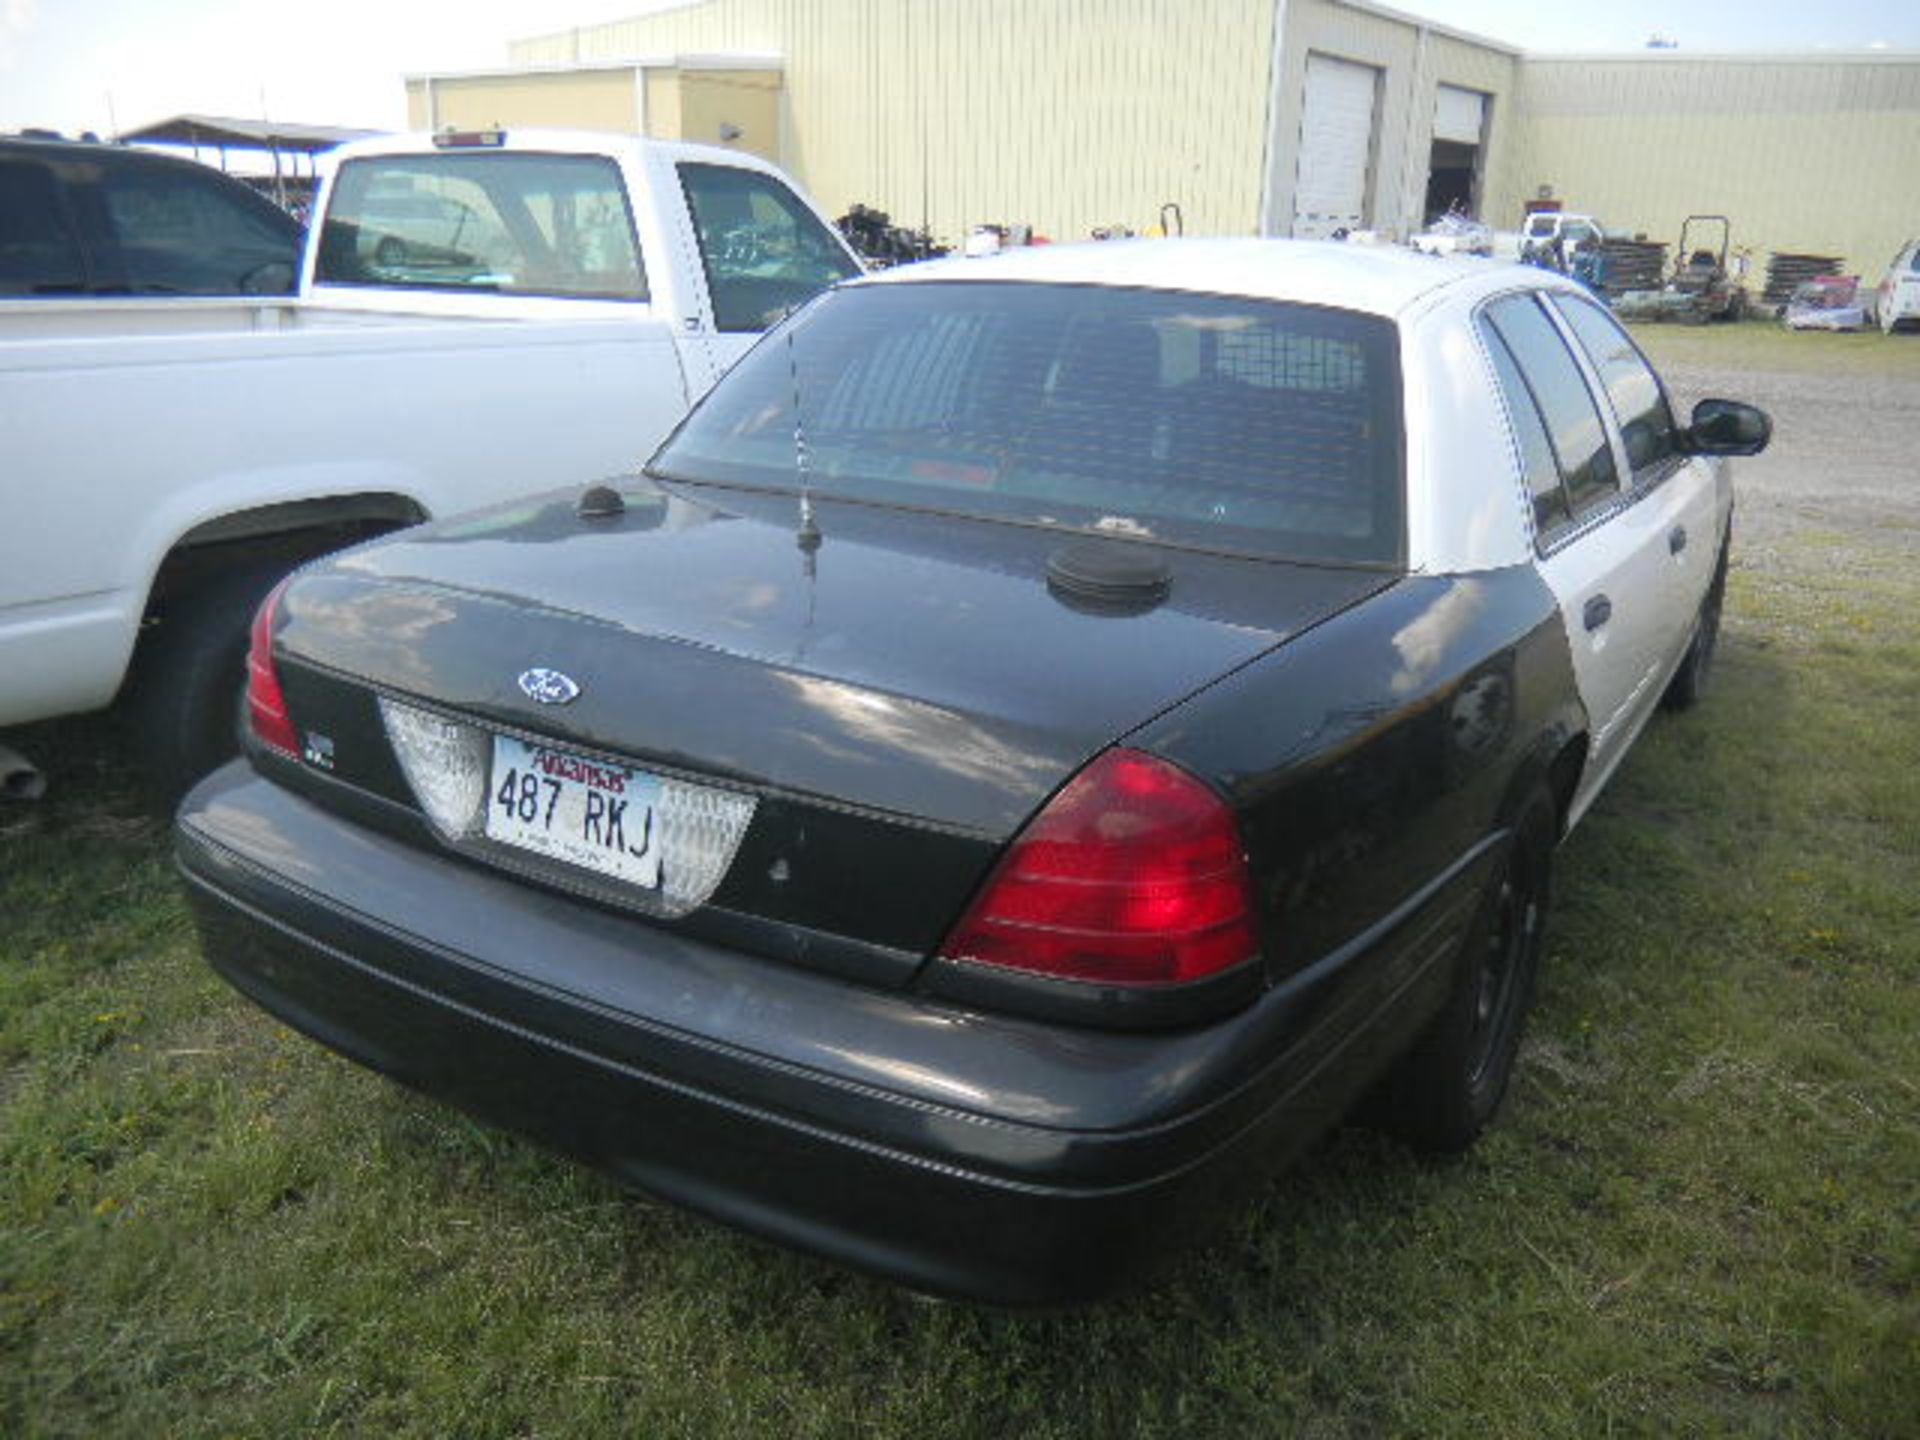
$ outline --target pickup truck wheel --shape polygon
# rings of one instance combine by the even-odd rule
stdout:
[[[1420,1150],[1453,1154],[1472,1145],[1497,1110],[1506,1090],[1534,991],[1550,897],[1551,860],[1557,829],[1557,807],[1543,786],[1529,796],[1458,955],[1454,988],[1439,1013],[1385,1080],[1369,1106],[1371,1123]]]
[[[1661,698],[1661,705],[1672,710],[1682,710],[1693,707],[1705,692],[1716,650],[1726,583],[1728,560],[1727,546],[1723,544],[1712,582],[1699,610],[1693,638]]]
[[[131,731],[132,746],[156,802],[170,811],[191,785],[238,751],[238,706],[245,686],[244,664],[249,628],[255,609],[287,567],[282,565],[251,569],[224,576],[169,601],[160,623],[143,639],[133,667],[124,718]]]

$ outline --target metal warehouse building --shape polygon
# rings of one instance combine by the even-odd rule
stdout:
[[[631,19],[524,40],[511,46],[511,69],[409,78],[410,122],[419,127],[565,123],[738,145],[784,162],[834,214],[858,200],[953,239],[978,222],[1022,223],[1060,239],[1116,223],[1144,229],[1175,203],[1189,232],[1324,235],[1341,226],[1404,236],[1455,199],[1498,226],[1516,226],[1524,203],[1545,191],[1616,226],[1670,239],[1682,215],[1703,210],[1731,214],[1737,244],[1844,255],[1856,266],[1878,266],[1920,224],[1911,157],[1920,153],[1920,60],[1910,57],[1536,56],[1359,0],[699,0]]]

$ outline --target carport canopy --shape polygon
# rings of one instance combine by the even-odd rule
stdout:
[[[191,114],[184,114],[119,134],[115,139],[128,144],[192,146],[197,159],[202,146],[218,149],[221,169],[226,170],[229,150],[263,152],[272,156],[274,192],[281,203],[286,204],[287,174],[299,176],[299,156],[307,157],[307,190],[311,190],[314,156],[346,142],[380,132],[366,129]],[[283,156],[289,162],[283,174]]]

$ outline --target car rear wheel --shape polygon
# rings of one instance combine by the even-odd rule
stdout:
[[[1454,987],[1442,1010],[1388,1076],[1371,1106],[1373,1123],[1419,1149],[1439,1153],[1456,1153],[1471,1146],[1496,1112],[1505,1093],[1534,991],[1550,897],[1551,860],[1558,829],[1558,810],[1548,790],[1541,786],[1528,798],[1457,959]]]
[[[1713,579],[1699,609],[1693,637],[1661,700],[1662,705],[1671,710],[1684,710],[1696,704],[1706,690],[1715,656],[1723,606],[1728,564],[1728,546],[1723,543]]]

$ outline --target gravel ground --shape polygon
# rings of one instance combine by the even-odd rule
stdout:
[[[1774,438],[1766,454],[1734,462],[1738,500],[1735,561],[1749,568],[1767,568],[1783,543],[1810,532],[1846,537],[1840,549],[1893,543],[1910,551],[1920,547],[1920,374],[1894,372],[1843,374],[1659,361],[1657,344],[1649,344],[1683,416],[1698,399],[1715,396],[1744,400],[1768,410],[1775,422]],[[1920,348],[1920,336],[1895,339]]]

